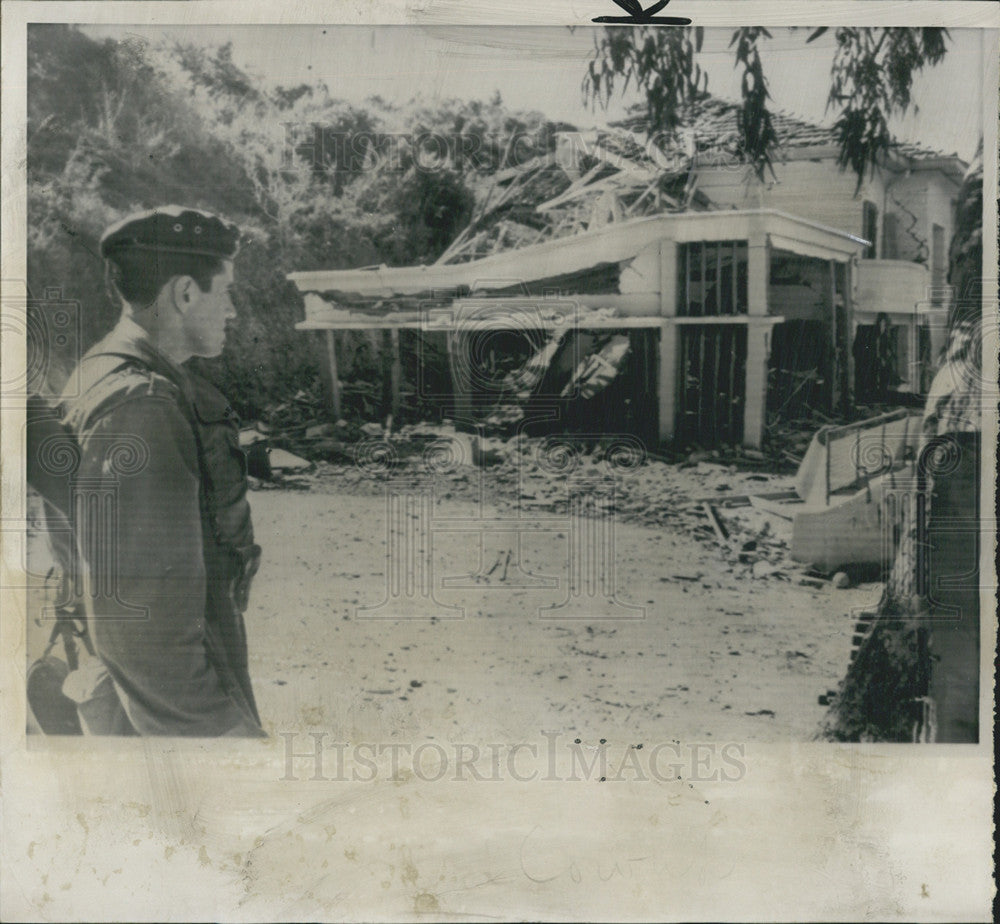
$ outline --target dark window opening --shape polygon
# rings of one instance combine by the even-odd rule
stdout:
[[[744,324],[713,324],[681,327],[681,354],[679,398],[677,408],[677,436],[683,442],[716,447],[722,444],[739,444],[743,438],[747,344],[747,330]]]
[[[863,201],[862,224],[862,237],[870,243],[864,254],[864,258],[873,259],[876,257],[876,250],[878,219],[878,209],[876,205],[869,201]]]
[[[769,367],[767,410],[782,419],[791,420],[807,416],[810,409],[829,410],[832,402],[833,373],[829,326],[821,321],[809,320],[792,320],[773,327]]]
[[[741,315],[748,313],[748,247],[746,241],[721,241],[717,242],[696,242],[681,244],[678,249],[678,315],[691,317]]]
[[[945,230],[941,225],[934,223],[932,227],[931,283],[934,294],[932,300],[936,308],[944,303],[943,293],[947,280],[948,269],[947,250],[945,239]]]
[[[886,213],[883,218],[883,232],[882,253],[883,259],[899,259],[899,253],[897,245],[898,229],[898,216],[893,213]]]

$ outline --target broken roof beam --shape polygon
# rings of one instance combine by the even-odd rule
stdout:
[[[583,177],[557,196],[536,206],[536,211],[543,213],[558,207],[568,202],[592,195],[609,191],[619,192],[648,189],[659,183],[665,174],[640,165],[632,164],[604,177],[596,178],[602,169],[606,168],[608,164],[600,163]]]
[[[592,183],[600,172],[607,168],[607,164],[600,162],[584,175],[572,183],[568,188],[558,195],[547,201],[539,204],[535,207],[536,211],[542,213],[557,207],[595,189],[608,178]]]
[[[661,177],[657,175],[652,182],[648,184],[638,197],[626,208],[625,215],[628,217],[632,217],[636,214],[639,207],[651,193],[658,191]],[[679,208],[679,203],[662,193],[660,200],[666,199],[670,207]]]

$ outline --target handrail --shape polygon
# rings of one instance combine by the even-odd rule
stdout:
[[[831,491],[831,458],[830,447],[834,439],[856,430],[858,440],[862,430],[882,427],[882,444],[885,444],[885,425],[898,420],[908,420],[912,413],[908,409],[902,408],[875,417],[840,425],[833,424],[822,427],[817,431],[816,437],[820,445],[826,447],[825,462],[825,504],[829,507]],[[904,443],[908,434],[908,422],[904,434]],[[856,468],[860,454],[856,453]],[[865,470],[866,482],[869,473]]]

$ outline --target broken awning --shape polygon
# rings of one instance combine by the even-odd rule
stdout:
[[[349,302],[440,292],[472,293],[508,289],[513,285],[575,272],[603,263],[631,261],[644,248],[660,240],[682,242],[760,238],[768,234],[777,247],[804,256],[844,262],[862,253],[868,243],[856,236],[774,210],[751,210],[663,214],[614,223],[569,237],[502,252],[464,263],[405,267],[380,266],[351,270],[296,272],[287,277],[304,293],[315,293]]]

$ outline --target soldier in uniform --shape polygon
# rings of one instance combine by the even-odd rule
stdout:
[[[88,734],[264,737],[251,687],[244,619],[250,581],[259,561],[247,498],[246,460],[238,442],[238,420],[225,398],[210,384],[181,366],[189,357],[217,357],[224,347],[226,321],[236,316],[230,293],[239,233],[234,225],[196,209],[167,206],[128,217],[106,230],[100,241],[110,287],[123,304],[120,322],[81,359],[78,396],[63,398],[64,421],[75,436],[80,452],[74,520],[85,590],[82,595],[96,658],[69,676],[63,691],[77,702],[82,726]]]

